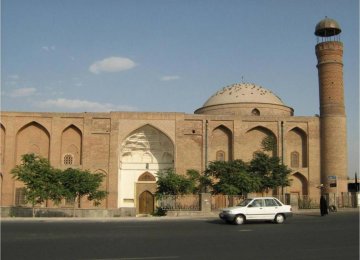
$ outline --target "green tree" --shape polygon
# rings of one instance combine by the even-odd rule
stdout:
[[[208,175],[202,174],[197,170],[193,169],[188,169],[190,170],[187,170],[186,174],[191,181],[192,188],[191,186],[192,193],[195,193],[208,192],[209,187],[213,186],[212,185],[212,182],[210,177]]]
[[[288,167],[282,164],[280,158],[276,156],[272,157],[262,152],[258,152],[254,154],[254,158],[250,161],[249,172],[260,180],[260,185],[257,191],[262,192],[269,189],[275,189],[279,187],[289,186],[289,182],[288,177],[291,171]]]
[[[243,195],[247,193],[252,192],[258,189],[260,185],[260,180],[256,175],[252,175],[248,174],[248,165],[241,160],[236,160],[227,162],[223,161],[217,161],[211,162],[205,172],[205,176],[213,177],[214,180],[212,184],[213,193],[217,194],[238,195]]]
[[[196,185],[197,175],[195,171],[190,170],[186,176],[178,174],[172,169],[168,169],[166,170],[160,171],[156,174],[158,175],[156,195],[160,196],[163,195],[177,195],[190,194],[195,192],[197,188]]]
[[[33,154],[23,154],[21,160],[21,164],[16,166],[11,171],[15,179],[20,181],[25,184],[25,199],[26,203],[31,203],[33,210],[33,218],[35,215],[35,205],[43,203],[52,200],[56,203],[60,202],[62,198],[63,190],[60,181],[60,177],[59,170],[53,169],[47,159],[32,153]]]
[[[277,145],[275,137],[272,135],[268,135],[262,140],[261,144],[263,151],[267,151],[270,152],[270,151],[276,154],[277,149]]]
[[[101,200],[102,200],[107,196],[107,192],[99,189],[104,179],[105,175],[98,173],[94,173],[94,174],[87,170],[83,170],[71,168],[68,168],[62,172],[61,177],[61,181],[64,191],[63,196],[68,200],[74,201],[74,211],[76,206],[76,200],[79,209],[81,206],[81,197],[87,196],[88,201],[93,201],[96,206],[100,204]]]

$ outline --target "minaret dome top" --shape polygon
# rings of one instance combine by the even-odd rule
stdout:
[[[315,28],[315,34],[316,36],[325,37],[329,37],[337,35],[341,33],[341,29],[338,23],[338,22],[333,19],[326,17],[318,23]]]

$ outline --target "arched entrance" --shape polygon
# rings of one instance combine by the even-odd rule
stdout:
[[[151,192],[153,195],[156,191],[156,179],[154,174],[161,170],[175,167],[174,166],[174,145],[172,141],[165,133],[150,125],[144,125],[131,133],[122,143],[120,147],[118,190],[118,208],[134,208],[138,214],[140,213],[138,200],[142,192],[147,191]]]
[[[152,193],[148,191],[145,191],[141,193],[139,197],[139,214],[152,214],[154,211],[154,197]]]

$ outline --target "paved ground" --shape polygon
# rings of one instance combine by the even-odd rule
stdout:
[[[285,223],[280,225],[269,223],[251,223],[239,226],[225,224],[216,217],[189,217],[98,219],[19,219],[2,221],[2,259],[141,259],[297,259],[359,259],[359,214],[356,210],[351,212],[337,212],[321,218],[317,212],[296,215]]]

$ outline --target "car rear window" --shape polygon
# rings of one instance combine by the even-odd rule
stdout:
[[[276,199],[274,199],[274,200],[278,206],[282,206],[282,204],[280,203],[281,202]]]
[[[279,206],[274,199],[265,199],[265,205],[268,207],[274,207]]]

